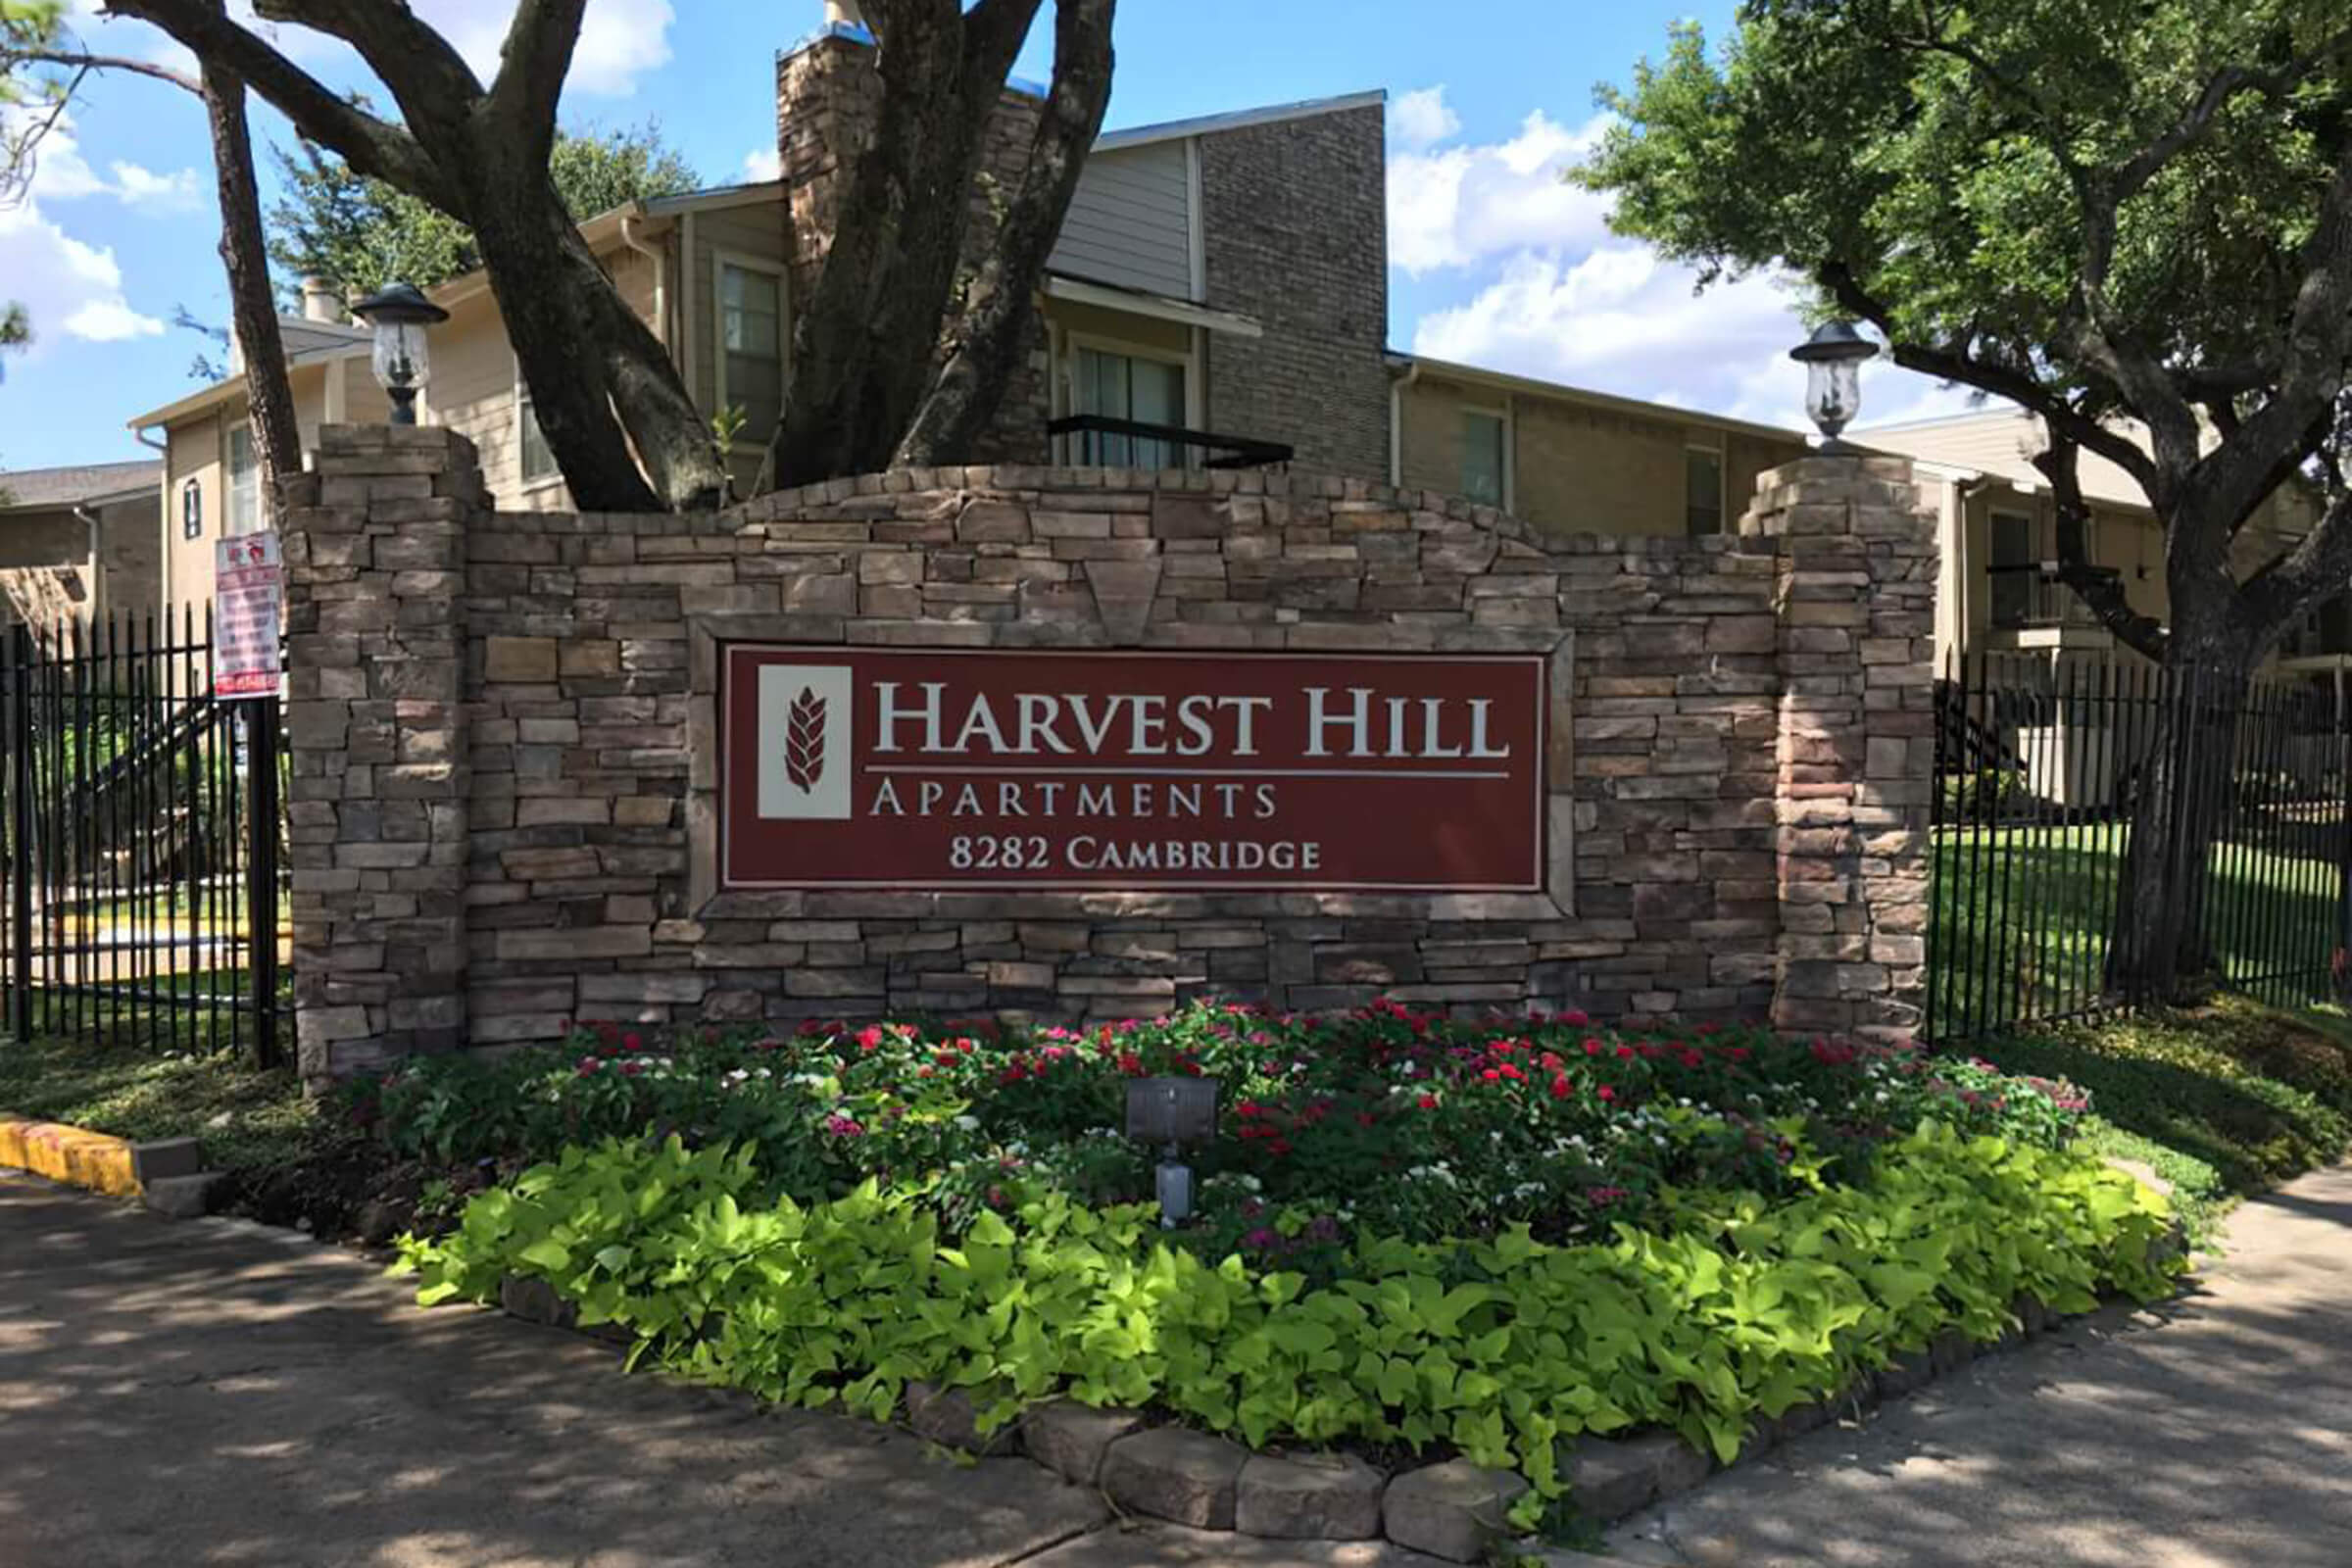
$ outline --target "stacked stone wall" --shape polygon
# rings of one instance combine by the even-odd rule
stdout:
[[[568,1018],[774,1020],[916,1012],[1085,1020],[1154,1013],[1201,997],[1323,1010],[1385,995],[1451,1011],[1574,1006],[1612,1020],[1776,1018],[1792,1027],[1901,1032],[1913,1021],[1923,912],[1933,544],[1910,489],[1885,461],[1806,460],[1770,474],[1740,536],[1697,540],[1541,538],[1510,517],[1442,497],[1291,474],[998,467],[905,470],[772,496],[724,516],[485,513],[467,442],[445,431],[328,426],[287,530],[293,678],[296,956],[306,1071],[323,1076],[408,1050],[554,1038]],[[716,650],[735,639],[839,646],[1546,653],[1552,661],[1546,892],[1539,894],[718,892],[714,882]]]

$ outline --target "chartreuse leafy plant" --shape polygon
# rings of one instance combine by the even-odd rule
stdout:
[[[1278,1439],[1449,1445],[1478,1463],[1519,1469],[1535,1484],[1531,1511],[1560,1494],[1555,1439],[1661,1424],[1730,1459],[1753,1422],[1847,1387],[1859,1373],[1954,1326],[1981,1340],[2001,1334],[2022,1292],[2063,1310],[2086,1309],[2103,1287],[2151,1298],[2166,1286],[2161,1200],[2094,1160],[1928,1122],[1886,1149],[1860,1186],[1823,1186],[1776,1207],[1748,1194],[1676,1193],[1664,1230],[1621,1225],[1607,1242],[1550,1247],[1515,1227],[1487,1240],[1432,1244],[1359,1237],[1336,1284],[1201,1256],[1161,1241],[1147,1206],[1086,1208],[1052,1191],[1007,1214],[983,1211],[951,1246],[923,1187],[867,1183],[830,1201],[758,1203],[758,1165],[750,1151],[614,1142],[565,1154],[474,1200],[453,1236],[403,1242],[403,1266],[421,1276],[420,1300],[491,1300],[508,1274],[544,1280],[579,1306],[583,1323],[619,1323],[639,1336],[636,1351],[678,1374],[801,1405],[834,1404],[888,1419],[910,1379],[968,1390],[985,1430],[1053,1396],[1099,1405],[1157,1405],[1256,1446]]]

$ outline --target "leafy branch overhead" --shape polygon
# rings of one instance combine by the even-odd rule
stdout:
[[[1727,52],[1711,58],[1696,27],[1679,28],[1664,59],[1601,100],[1622,117],[1580,179],[1618,198],[1616,224],[1715,274],[1785,267],[1814,283],[1823,307],[1873,322],[1900,365],[2009,399],[2044,417],[2052,440],[2041,465],[2060,503],[2065,577],[2124,642],[2159,658],[2180,638],[2195,660],[2244,671],[2290,621],[2352,578],[2352,505],[2344,498],[2344,384],[2352,354],[2352,25],[2334,0],[2160,0],[2129,8],[2045,0],[1756,0]],[[2170,631],[2085,558],[2077,453],[2092,452],[2130,473],[2169,531]],[[2234,544],[2285,482],[2300,475],[2328,507],[2324,519],[2238,584],[2229,569]]]
[[[482,267],[480,248],[467,225],[388,182],[359,172],[336,155],[305,139],[294,152],[274,149],[283,194],[270,209],[270,254],[286,280],[318,277],[346,304],[397,280],[428,288]],[[700,183],[682,157],[663,143],[657,125],[594,134],[557,131],[548,170],[565,210],[577,221],[637,201],[691,192]]]

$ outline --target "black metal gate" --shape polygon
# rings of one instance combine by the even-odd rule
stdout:
[[[42,632],[19,623],[0,641],[0,829],[6,856],[0,882],[0,961],[6,962],[5,1029],[18,1040],[58,1037],[174,1050],[239,1050],[266,1066],[279,1062],[283,999],[281,720],[277,699],[214,700],[210,618],[120,618],[86,629],[73,623]]]

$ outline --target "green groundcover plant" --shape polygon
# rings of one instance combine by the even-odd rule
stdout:
[[[2012,1301],[2029,1293],[2060,1310],[2086,1310],[2103,1288],[2153,1298],[2168,1280],[2161,1200],[2089,1156],[1930,1119],[1880,1146],[1857,1181],[1832,1181],[1842,1156],[1796,1149],[1783,1199],[1729,1188],[1660,1190],[1651,1225],[1612,1222],[1603,1238],[1553,1246],[1513,1222],[1478,1238],[1416,1242],[1362,1228],[1336,1241],[1330,1279],[1169,1245],[1145,1205],[1088,1206],[1054,1186],[1028,1187],[1002,1210],[984,1206],[952,1238],[939,1201],[944,1178],[859,1184],[814,1202],[777,1195],[756,1143],[635,1139],[575,1148],[474,1200],[451,1236],[403,1240],[403,1266],[421,1276],[420,1300],[492,1300],[509,1274],[543,1280],[578,1305],[583,1323],[624,1325],[643,1355],[681,1375],[805,1405],[835,1404],[887,1420],[914,1378],[967,1390],[987,1430],[1046,1397],[1162,1409],[1257,1446],[1276,1439],[1441,1446],[1531,1479],[1523,1525],[1562,1493],[1555,1444],[1577,1434],[1663,1424],[1729,1460],[1756,1420],[1846,1389],[1861,1372],[1950,1328],[1988,1341],[2012,1326]]]
[[[730,1144],[750,1161],[760,1190],[810,1204],[844,1197],[871,1178],[886,1188],[920,1183],[947,1235],[1054,1192],[1080,1205],[1120,1205],[1151,1198],[1152,1153],[1121,1136],[1126,1084],[1141,1074],[1211,1074],[1221,1082],[1219,1137],[1192,1154],[1201,1173],[1200,1216],[1184,1242],[1212,1264],[1230,1254],[1330,1280],[1346,1236],[1365,1232],[1429,1243],[1494,1236],[1517,1224],[1547,1244],[1606,1236],[1617,1223],[1660,1223],[1669,1193],[1730,1189],[1776,1202],[1808,1191],[1808,1161],[1834,1161],[1842,1181],[1857,1181],[1886,1145],[1927,1119],[2055,1149],[2069,1138],[2085,1102],[2071,1085],[1896,1048],[1781,1038],[1758,1030],[1605,1031],[1575,1012],[1461,1021],[1384,1002],[1343,1017],[1312,1019],[1203,1004],[1165,1019],[1018,1033],[978,1025],[811,1024],[795,1031],[692,1029],[662,1035],[610,1024],[580,1026],[564,1048],[426,1058],[350,1090],[350,1113],[378,1127],[398,1152],[441,1162],[549,1160],[570,1145],[675,1132],[689,1149]]]

